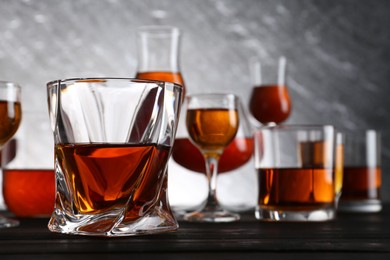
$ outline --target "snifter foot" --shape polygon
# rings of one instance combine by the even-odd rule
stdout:
[[[241,218],[239,214],[229,212],[225,210],[220,210],[218,211],[206,211],[194,212],[186,214],[183,219],[187,221],[194,222],[230,222],[237,221]]]
[[[0,228],[2,228],[15,227],[19,225],[19,221],[14,219],[10,219],[0,215]]]

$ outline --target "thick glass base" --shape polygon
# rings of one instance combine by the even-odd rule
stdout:
[[[19,221],[14,219],[7,218],[1,215],[0,216],[0,228],[4,228],[15,227],[19,225]]]
[[[66,215],[57,209],[53,214],[49,222],[48,227],[50,231],[54,232],[79,235],[111,237],[132,236],[156,234],[176,231],[179,227],[175,218],[170,214],[153,214],[140,217],[137,219],[130,220],[121,218],[121,214],[115,215],[94,215],[72,216]]]
[[[363,212],[361,213],[368,212],[366,213],[373,212],[378,212],[382,210],[382,206],[381,201],[376,199],[371,199],[373,200],[350,201],[345,201],[341,200],[339,204],[338,209],[340,212]]]
[[[230,222],[237,221],[240,219],[240,215],[238,214],[226,211],[226,210],[221,209],[217,211],[198,211],[186,214],[183,218],[185,221],[196,222],[211,222],[215,223],[220,222]]]
[[[310,210],[301,210],[297,211],[291,210],[274,210],[266,209],[259,207],[255,210],[255,215],[257,219],[265,221],[290,221],[295,222],[318,221],[326,221],[333,220],[336,214],[336,210],[333,208],[325,208]]]

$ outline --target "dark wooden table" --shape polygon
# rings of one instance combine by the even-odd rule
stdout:
[[[390,204],[385,204],[383,212],[374,214],[339,214],[336,220],[330,222],[316,223],[281,223],[259,222],[250,214],[244,215],[243,220],[235,223],[211,224],[205,223],[199,224],[180,222],[180,229],[174,233],[148,236],[117,238],[102,238],[56,234],[49,232],[46,226],[48,219],[40,218],[20,219],[21,224],[18,228],[0,229],[0,260],[7,259],[126,259],[137,257],[144,259],[244,259],[268,259],[272,260],[285,259],[390,259]]]

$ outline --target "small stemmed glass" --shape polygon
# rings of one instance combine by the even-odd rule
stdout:
[[[257,58],[252,58],[250,63],[253,88],[250,97],[249,108],[252,115],[259,123],[270,126],[280,124],[288,118],[291,112],[292,106],[291,101],[286,82],[286,76],[287,60],[285,57],[281,57],[275,62],[262,62]]]
[[[238,97],[232,94],[200,94],[196,95],[189,95],[187,98],[186,124],[190,139],[201,152],[205,159],[207,177],[209,189],[207,198],[202,209],[189,213],[184,216],[184,220],[198,222],[228,222],[237,220],[241,217],[237,214],[229,212],[221,207],[218,202],[216,195],[218,164],[219,159],[227,145],[232,142],[237,132],[239,125],[239,117],[238,108],[239,102]]]
[[[20,86],[14,83],[10,82],[0,81],[0,152],[5,144],[13,137],[17,130],[20,124],[21,118],[21,90]],[[0,228],[13,227],[19,225],[19,221],[12,219],[7,218],[1,215],[0,216]],[[0,165],[0,178],[3,178],[3,165]]]

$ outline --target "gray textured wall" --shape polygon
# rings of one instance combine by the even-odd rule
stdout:
[[[283,53],[289,58],[289,69],[288,80],[293,102],[293,113],[287,123],[328,123],[344,129],[373,128],[381,130],[383,135],[383,197],[390,201],[390,138],[389,93],[390,1],[384,0],[367,1],[361,0],[195,0],[82,0],[74,1],[52,0],[0,0],[0,79],[19,82],[23,87],[23,110],[27,118],[18,134],[23,139],[31,129],[35,132],[38,117],[45,122],[46,110],[46,82],[57,78],[101,76],[134,76],[136,65],[136,55],[134,33],[135,28],[142,25],[161,24],[178,26],[184,33],[181,55],[181,66],[189,92],[204,92],[229,91],[239,94],[247,102],[251,87],[247,60],[255,54],[267,60]],[[45,152],[51,144],[51,132],[44,135],[49,141],[42,140],[33,145]],[[31,158],[40,154],[29,147]]]

